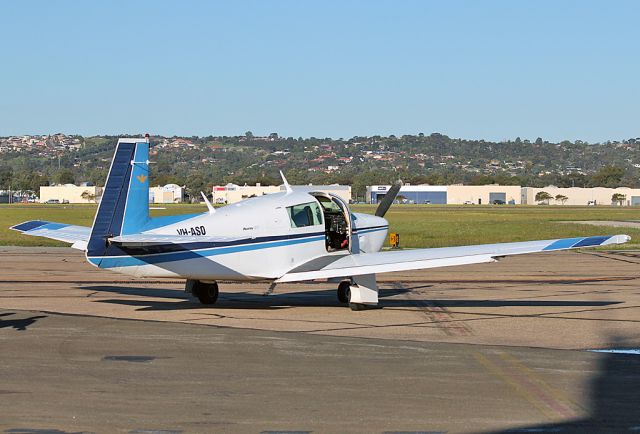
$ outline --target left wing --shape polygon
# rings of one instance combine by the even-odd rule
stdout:
[[[72,243],[72,247],[81,250],[85,250],[88,241],[90,236],[91,228],[83,226],[65,224],[46,221],[35,220],[21,223],[10,228],[26,235],[39,236],[65,242]]]
[[[438,248],[421,249],[354,254],[342,256],[334,256],[318,258],[291,270],[279,278],[276,282],[287,282],[342,277],[347,277],[388,272],[422,269],[491,262],[500,257],[512,255],[608,245],[625,243],[631,239],[628,235],[616,235],[612,236],[599,236],[507,243]]]

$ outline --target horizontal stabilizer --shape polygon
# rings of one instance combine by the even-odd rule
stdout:
[[[512,255],[562,250],[577,248],[619,244],[629,241],[630,237],[626,235],[614,235],[548,240],[466,246],[392,251],[346,255],[331,261],[319,261],[315,260],[294,269],[280,277],[276,282],[287,282],[344,277],[349,277],[361,275],[422,269],[491,262],[500,257]],[[314,267],[311,263],[319,265]]]
[[[74,248],[84,249],[87,241],[89,240],[91,228],[83,226],[72,225],[38,220],[34,220],[21,223],[10,228],[26,235],[38,236],[74,244]]]

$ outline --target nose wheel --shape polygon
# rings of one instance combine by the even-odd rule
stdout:
[[[346,304],[349,303],[350,299],[351,292],[350,288],[351,282],[349,281],[342,281],[339,285],[337,290],[337,294],[338,300],[342,303]]]

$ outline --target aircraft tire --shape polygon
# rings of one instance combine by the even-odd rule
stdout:
[[[214,304],[217,300],[219,294],[218,283],[205,283],[197,281],[193,288],[194,295],[198,298],[201,303],[205,305],[210,305]]]
[[[339,285],[337,290],[337,294],[338,300],[342,303],[349,303],[350,299],[350,281],[342,281]]]

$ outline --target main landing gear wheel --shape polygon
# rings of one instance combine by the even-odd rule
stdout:
[[[350,297],[350,285],[351,285],[350,281],[342,281],[339,285],[337,290],[337,294],[338,300],[342,303],[349,303]]]
[[[217,300],[219,293],[218,285],[216,282],[210,283],[206,283],[199,281],[194,281],[191,290],[193,295],[197,297],[202,304],[206,305],[210,305],[214,304]]]

